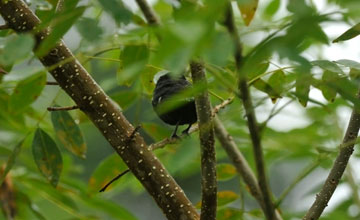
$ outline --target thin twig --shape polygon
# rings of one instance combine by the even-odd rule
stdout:
[[[216,169],[215,144],[214,131],[214,127],[213,123],[211,105],[209,99],[207,89],[195,95],[195,99],[196,109],[198,119],[199,131],[200,144],[201,158],[201,168],[202,176],[201,180],[202,190],[201,211],[200,220],[216,220],[217,200],[217,192]],[[191,70],[192,79],[195,85],[195,86],[200,83],[206,83],[205,69],[203,65],[199,63],[191,62],[190,66]]]
[[[353,174],[353,169],[351,165],[351,163],[349,163],[347,168],[346,171],[346,177],[347,181],[349,184],[352,190],[353,197],[354,203],[355,204],[357,205],[358,209],[360,209],[360,202],[359,189],[359,185],[356,181]]]
[[[48,82],[50,81],[46,82],[46,85],[60,85],[56,82]]]
[[[100,188],[99,192],[104,192],[108,187],[109,186],[114,182],[130,171],[129,169],[128,169],[124,171],[110,181],[101,189]]]
[[[270,120],[279,113],[286,107],[294,101],[295,100],[291,99],[282,106],[276,110],[274,109],[276,109],[274,105],[274,107],[271,111],[268,117],[265,121],[261,123],[261,127],[265,127]]]
[[[56,9],[56,12],[61,12],[63,10],[64,6],[64,0],[58,0],[56,7],[55,11]]]
[[[302,180],[308,175],[316,168],[317,168],[321,161],[320,159],[317,159],[304,168],[302,171],[293,181],[281,194],[278,199],[275,203],[276,208],[277,207],[282,203],[284,199],[293,188]]]
[[[50,111],[67,111],[72,110],[79,109],[79,106],[75,105],[76,106],[61,107],[48,107],[47,110]]]
[[[253,146],[255,161],[256,161],[257,175],[259,184],[263,197],[265,205],[265,215],[268,220],[272,220],[276,217],[274,213],[274,206],[272,202],[271,195],[267,181],[264,158],[261,144],[259,127],[257,123],[256,117],[253,106],[247,80],[246,70],[242,70],[243,63],[242,48],[234,21],[231,4],[229,4],[225,20],[225,24],[227,28],[233,39],[235,47],[235,59],[239,79],[239,83],[240,97],[242,100],[246,115],[249,130]]]
[[[326,180],[319,193],[318,193],[314,202],[303,218],[305,220],[317,220],[321,215],[323,211],[327,205],[335,190],[343,174],[348,163],[349,159],[352,154],[354,150],[354,144],[356,141],[357,137],[360,127],[360,115],[359,110],[354,107],[352,113],[348,126],[337,157],[329,174]],[[360,99],[360,89],[357,95],[357,99]]]
[[[148,146],[148,149],[152,151],[155,150],[162,148],[167,145],[170,144],[172,144],[179,143],[182,139],[190,134],[195,132],[198,131],[198,125],[196,124],[193,126],[192,126],[188,133],[189,134],[182,134],[181,133],[180,138],[171,138],[171,137],[163,139],[164,140],[159,141]],[[214,116],[222,109],[226,106],[232,103],[234,97],[230,97],[214,107],[212,110],[212,117],[216,117]],[[130,140],[134,137],[136,133],[141,126],[137,126],[133,131],[129,137]],[[110,184],[109,182],[106,187],[121,177],[120,175],[120,177],[116,177],[114,178],[115,180],[112,180]],[[236,155],[237,153],[235,152],[234,154],[230,154],[232,155]],[[247,163],[246,160],[245,163]],[[255,182],[257,181],[255,180],[254,180]]]
[[[189,131],[188,134],[182,134],[180,135],[180,139],[178,138],[173,138],[169,137],[157,142],[150,145],[149,146],[150,149],[153,150],[159,149],[169,144],[174,144],[179,143],[180,140],[184,137],[197,131],[198,131],[198,125],[196,124],[192,126]],[[225,108],[227,105],[231,104],[234,98],[232,97],[227,99],[221,103],[215,106],[212,111],[212,117],[214,117],[220,110],[221,109]]]
[[[214,121],[215,134],[217,138],[220,142],[222,147],[223,147],[236,169],[239,174],[243,179],[247,186],[250,192],[254,197],[257,201],[265,214],[265,204],[262,195],[262,193],[257,182],[257,180],[247,161],[243,155],[240,151],[233,138],[227,131],[217,116],[215,116]],[[281,220],[281,216],[276,209],[276,219]]]

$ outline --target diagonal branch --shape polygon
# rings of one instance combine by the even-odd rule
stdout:
[[[339,153],[327,178],[322,188],[319,193],[318,193],[314,202],[303,218],[305,220],[315,220],[319,218],[327,205],[335,190],[343,174],[348,163],[349,159],[352,154],[354,150],[354,145],[356,141],[360,127],[360,115],[359,110],[354,107],[344,138],[340,147]],[[360,89],[357,95],[357,99],[360,99]]]
[[[147,0],[136,0],[137,3],[145,17],[147,21],[150,25],[160,25],[160,21],[158,17],[151,7],[146,1]]]
[[[147,146],[143,138],[137,133],[131,142],[127,141],[134,128],[127,120],[122,113],[119,108],[104,92],[77,60],[61,40],[51,51],[40,59],[44,66],[48,67],[55,67],[49,70],[50,73],[63,89],[98,128],[114,149],[121,157],[135,176],[138,179],[164,212],[168,219],[198,219],[199,217],[197,212],[181,189],[158,159]],[[39,25],[40,21],[22,0],[0,0],[0,13],[3,18],[12,29],[17,32],[31,32]],[[38,47],[42,40],[48,36],[49,30],[36,31],[35,37]]]
[[[253,146],[254,155],[256,163],[258,182],[264,200],[265,206],[265,215],[268,220],[271,220],[275,218],[274,211],[274,206],[272,202],[271,195],[267,181],[265,169],[265,164],[262,149],[260,137],[260,133],[255,114],[247,81],[246,70],[242,70],[243,60],[242,52],[242,48],[236,28],[234,22],[231,5],[229,3],[225,20],[225,24],[227,28],[233,39],[235,46],[235,61],[238,73],[240,95],[245,111],[249,130]]]
[[[239,174],[247,185],[250,192],[257,201],[264,212],[266,211],[265,206],[264,200],[256,178],[248,163],[243,155],[239,150],[231,135],[229,134],[224,126],[217,116],[215,116],[214,121],[215,134],[217,138],[226,152],[236,169]],[[276,220],[282,220],[280,213],[276,209]]]
[[[199,130],[201,158],[201,168],[202,176],[201,183],[202,187],[201,216],[200,214],[201,220],[209,220],[216,219],[217,197],[216,165],[215,149],[214,128],[212,117],[212,112],[207,90],[204,90],[195,96],[195,101],[197,114],[198,118]],[[203,65],[199,63],[192,62],[190,65],[192,78],[195,86],[201,83],[205,83],[206,85],[205,69]]]

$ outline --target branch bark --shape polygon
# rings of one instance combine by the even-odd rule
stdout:
[[[354,150],[354,144],[356,141],[360,127],[360,114],[359,110],[354,107],[344,138],[340,147],[339,153],[327,178],[324,184],[319,193],[318,193],[314,202],[303,218],[305,220],[315,220],[319,218],[327,205],[335,190],[343,174],[348,163],[349,159],[352,154]],[[359,89],[357,96],[358,99],[360,99],[360,91]]]
[[[151,7],[146,1],[147,0],[136,0],[137,3],[145,17],[148,23],[148,24],[153,25],[160,25],[160,21],[158,17]]]
[[[225,17],[225,25],[232,37],[235,45],[235,61],[238,73],[240,97],[242,101],[245,111],[247,119],[247,122],[252,142],[257,171],[258,183],[264,200],[265,208],[265,215],[268,220],[272,220],[275,219],[274,208],[267,180],[265,169],[265,164],[263,156],[262,148],[259,129],[256,118],[247,81],[246,70],[242,70],[243,61],[242,50],[242,45],[241,45],[234,21],[231,4],[229,4]]]
[[[135,128],[127,121],[119,108],[104,92],[76,59],[61,40],[51,51],[40,59],[44,66],[49,67],[56,67],[50,69],[50,73],[63,89],[98,128],[114,149],[121,157],[135,176],[142,184],[164,212],[168,219],[199,219],[199,215],[182,190],[170,175],[158,159],[147,146],[144,140],[138,133],[129,142],[129,136]],[[19,33],[24,32],[31,32],[39,25],[40,21],[22,0],[0,0],[0,13],[10,28]],[[48,35],[50,31],[46,30],[36,31],[35,38],[38,46]]]
[[[204,90],[195,96],[195,101],[199,127],[199,133],[201,148],[201,167],[202,177],[201,181],[202,189],[202,200],[201,213],[200,218],[203,220],[216,220],[217,198],[216,164],[215,150],[214,127],[212,117],[212,112],[207,90]],[[195,86],[200,83],[206,83],[205,70],[203,65],[199,63],[192,62],[190,65],[191,69],[191,73],[193,82]]]
[[[247,185],[250,192],[257,201],[265,214],[265,210],[266,212],[264,200],[262,196],[262,193],[257,182],[257,180],[254,174],[242,153],[239,150],[231,135],[227,131],[217,116],[215,116],[214,121],[215,134],[217,138],[226,152],[236,169],[239,174]],[[280,213],[276,210],[275,212],[277,220],[282,220]]]

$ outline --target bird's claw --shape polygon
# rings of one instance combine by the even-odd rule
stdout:
[[[172,139],[180,139],[180,138],[177,134],[173,134],[169,137]]]

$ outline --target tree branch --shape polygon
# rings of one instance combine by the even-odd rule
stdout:
[[[205,90],[195,95],[195,101],[199,127],[199,133],[201,148],[201,165],[202,177],[201,181],[202,189],[202,199],[201,214],[200,216],[202,220],[209,220],[216,219],[217,197],[216,165],[215,148],[214,130],[214,126],[212,118],[212,112],[207,90]],[[192,62],[190,65],[191,69],[191,73],[193,82],[195,86],[201,83],[208,84],[205,76],[205,69],[203,65],[199,63]]]
[[[50,111],[67,111],[72,110],[79,109],[79,106],[75,105],[74,106],[62,107],[48,107],[47,110]]]
[[[248,187],[250,192],[257,201],[264,212],[266,211],[265,206],[264,200],[262,196],[262,193],[257,182],[257,180],[254,174],[242,153],[239,150],[231,135],[227,131],[217,116],[215,116],[214,121],[215,134],[217,138],[226,152],[228,156],[232,162],[240,176],[241,176]],[[280,213],[275,209],[276,218],[274,218],[278,220],[282,220]]]
[[[305,220],[315,220],[319,218],[327,205],[335,190],[343,174],[348,163],[349,159],[352,154],[354,150],[354,144],[356,141],[360,127],[360,115],[359,110],[354,107],[352,113],[344,138],[340,147],[339,153],[327,178],[322,188],[318,194],[317,194],[314,202],[303,218]],[[360,99],[360,89],[357,95],[357,99]]]
[[[162,140],[157,142],[150,145],[149,146],[149,147],[151,150],[155,150],[161,148],[162,148],[168,144],[174,144],[180,141],[179,140],[178,138],[166,138]],[[215,116],[220,110],[221,109],[228,105],[232,103],[233,99],[233,97],[232,97],[225,100],[221,103],[215,106],[212,110],[212,117],[216,117]],[[187,136],[187,135],[195,132],[199,129],[197,124],[196,124],[192,126],[189,131],[188,134],[182,134],[181,133],[180,138]]]
[[[238,34],[235,26],[234,21],[231,5],[229,3],[225,20],[225,25],[232,37],[235,45],[235,60],[238,73],[239,83],[240,97],[242,101],[245,111],[249,130],[253,146],[254,154],[256,165],[257,171],[257,175],[260,189],[262,193],[265,205],[265,215],[268,220],[271,220],[275,218],[274,211],[274,206],[272,202],[271,195],[267,181],[265,169],[265,164],[263,156],[262,148],[261,144],[259,128],[257,122],[256,117],[253,106],[250,93],[247,82],[246,70],[242,70],[243,61],[242,50],[242,46],[240,42]]]
[[[160,25],[160,21],[158,17],[151,7],[146,1],[147,0],[136,0],[136,1],[138,5],[145,17],[148,23],[148,24],[153,25]]]
[[[60,85],[56,82],[52,82],[48,81],[47,80],[46,85]]]
[[[56,9],[56,12],[61,12],[63,10],[64,6],[64,0],[58,0],[56,7],[55,11]]]
[[[103,91],[77,60],[61,40],[51,51],[40,59],[44,66],[49,67],[55,66],[55,68],[50,68],[50,73],[63,89],[98,128],[114,149],[121,157],[135,176],[138,179],[164,212],[168,219],[178,220],[179,219],[199,219],[198,213],[192,205],[182,190],[158,159],[147,146],[143,138],[137,133],[132,141],[128,142],[128,138],[134,128],[127,120],[122,113],[119,108]],[[0,13],[9,26],[17,32],[31,32],[39,25],[40,21],[27,6],[22,0],[2,0],[0,3]],[[49,31],[47,29],[36,32],[35,37],[38,47],[42,40],[47,37]]]

